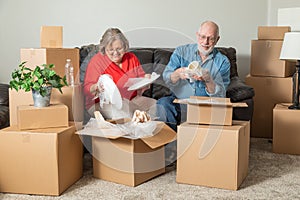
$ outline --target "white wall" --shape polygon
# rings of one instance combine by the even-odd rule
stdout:
[[[241,78],[244,78],[247,73],[249,73],[251,40],[257,38],[257,26],[262,25],[267,25],[269,8],[267,0],[253,0],[249,1],[231,0],[215,0],[213,1],[201,0],[115,0],[111,1],[105,0],[25,0],[0,0],[0,23],[1,27],[0,36],[0,55],[1,65],[0,82],[9,82],[11,72],[20,64],[19,53],[20,48],[39,48],[39,33],[41,25],[59,25],[63,26],[64,47],[78,47],[85,44],[94,43],[98,43],[99,39],[104,31],[109,27],[119,27],[126,34],[130,41],[132,47],[140,46],[159,47],[175,47],[181,44],[194,41],[196,31],[203,20],[213,20],[219,24],[221,37],[218,46],[232,46],[237,49],[238,57],[238,67]],[[272,3],[272,11],[278,6]]]
[[[289,8],[300,7],[300,1],[298,0],[269,0],[269,15],[268,24],[273,25],[277,25],[277,17],[278,17],[277,13],[279,8]],[[300,19],[299,20],[300,22]]]

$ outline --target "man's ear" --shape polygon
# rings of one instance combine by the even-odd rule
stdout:
[[[219,41],[220,37],[219,35],[216,40],[215,44]]]

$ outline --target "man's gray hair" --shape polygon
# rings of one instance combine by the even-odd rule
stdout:
[[[199,31],[201,29],[204,24],[210,24],[214,26],[215,28],[215,33],[218,38],[219,36],[219,27],[215,22],[211,21],[204,21],[200,26],[200,27]]]
[[[124,49],[124,52],[127,52],[129,48],[129,43],[127,39],[121,31],[117,28],[110,28],[106,30],[102,37],[100,41],[99,48],[99,50],[104,56],[105,52],[105,48],[113,43],[114,41],[119,40],[121,41]]]

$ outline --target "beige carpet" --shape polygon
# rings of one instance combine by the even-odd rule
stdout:
[[[300,199],[300,156],[280,154],[276,154],[272,153],[272,145],[267,139],[251,138],[249,169],[248,175],[238,191],[234,191],[181,184],[176,183],[175,179],[176,175],[176,170],[168,167],[168,172],[136,187],[131,187],[104,181],[92,177],[91,157],[86,153],[84,168],[84,176],[60,196],[56,197],[30,195],[8,194],[0,193],[0,200],[42,200],[69,199],[73,200],[84,199],[94,199],[116,200],[120,199],[125,200],[142,200],[183,199],[187,200],[194,199],[287,199],[289,200]]]

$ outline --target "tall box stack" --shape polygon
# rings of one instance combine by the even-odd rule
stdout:
[[[59,195],[81,178],[83,171],[83,147],[79,136],[75,134],[77,128],[81,128],[76,123],[68,121],[82,121],[81,116],[83,112],[78,113],[83,104],[80,84],[73,87],[62,87],[63,95],[55,87],[52,91],[51,100],[49,107],[37,107],[33,106],[33,101],[32,92],[9,90],[10,122],[10,127],[0,130],[0,156],[1,160],[0,171],[0,192],[46,195]],[[33,68],[37,65],[48,64],[55,64],[58,69],[62,68],[66,58],[72,57],[76,63],[79,62],[78,50],[74,49],[65,49],[61,48],[62,39],[61,36],[61,30],[57,35],[55,30],[41,37],[41,45],[46,45],[44,49],[21,49],[21,61],[27,61],[27,67]],[[74,105],[78,108],[73,116]],[[63,71],[61,70],[59,75],[63,76]]]
[[[234,106],[229,99],[223,98],[199,97],[191,97],[187,100],[176,100],[175,103],[181,103],[188,104],[187,115],[187,121],[178,126],[177,139],[177,168],[176,181],[180,183],[227,189],[232,190],[237,190],[247,176],[248,170],[249,154],[250,132],[250,121],[232,121],[232,107]]]
[[[54,64],[56,73],[62,77],[65,75],[65,65],[67,59],[71,59],[74,69],[75,86],[62,87],[62,95],[58,90],[54,89],[52,90],[51,101],[52,104],[60,103],[64,104],[68,106],[69,117],[69,121],[82,122],[84,117],[84,102],[82,86],[79,81],[79,49],[75,48],[63,48],[62,41],[63,41],[62,28],[61,26],[42,26],[40,34],[41,43],[40,44],[41,48],[24,48],[20,49],[20,58],[21,62],[26,61],[26,67],[33,68],[38,65],[47,64]],[[22,105],[28,105],[33,103],[31,93],[26,93],[23,91],[18,91],[18,92],[10,90],[9,92],[10,122],[11,125],[17,125],[16,114],[17,106]]]
[[[288,26],[260,26],[258,29],[258,40],[251,40],[251,53],[250,74],[246,77],[245,82],[254,88],[255,92],[254,101],[254,111],[251,126],[251,136],[253,137],[272,138],[272,124],[273,119],[272,115],[274,106],[278,103],[283,102],[291,102],[293,86],[292,81],[292,76],[295,71],[295,64],[292,62],[281,60],[279,59],[285,32],[290,32],[291,28]]]

